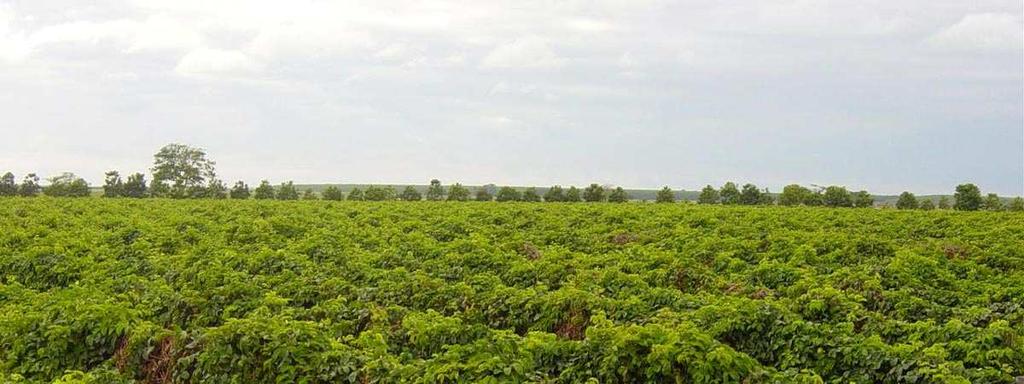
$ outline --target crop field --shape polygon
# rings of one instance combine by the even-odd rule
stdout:
[[[0,376],[6,382],[47,383],[453,383],[457,382],[510,383],[1011,383],[1024,373],[1024,213],[703,206],[690,204],[365,202],[216,200],[0,198]]]

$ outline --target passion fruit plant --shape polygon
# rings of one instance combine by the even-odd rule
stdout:
[[[1013,213],[771,207],[730,207],[677,204],[547,204],[468,202],[196,201],[98,199],[0,198],[0,375],[6,383],[453,383],[457,382],[628,383],[1007,383],[1024,374],[1024,215]]]

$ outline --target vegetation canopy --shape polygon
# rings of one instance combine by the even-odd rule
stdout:
[[[1024,216],[1015,212],[910,211],[797,207],[733,207],[687,204],[530,204],[523,202],[420,202],[276,201],[270,184],[263,200],[0,198],[0,377],[11,383],[395,383],[399,382],[692,383],[1007,383],[1024,374]],[[391,188],[370,187],[360,198],[394,201]]]

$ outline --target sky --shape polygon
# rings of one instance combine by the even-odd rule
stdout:
[[[691,190],[732,180],[778,190],[787,183],[838,185],[880,193],[951,193],[956,183],[975,182],[985,192],[1024,195],[1024,11],[1020,0],[793,1],[529,0],[490,1],[34,0],[0,0],[0,170],[49,176],[68,170],[101,185],[104,171],[147,172],[155,152],[166,143],[184,143],[206,149],[224,180],[312,183],[425,183],[435,177],[446,183],[517,185],[585,185],[593,182],[636,188],[674,187]]]

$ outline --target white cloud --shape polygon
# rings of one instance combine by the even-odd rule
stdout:
[[[571,29],[583,32],[605,32],[613,29],[615,27],[610,23],[599,20],[584,18],[574,18],[566,21],[566,26]]]
[[[187,75],[241,75],[255,73],[262,69],[262,65],[255,61],[245,54],[239,51],[220,50],[204,48],[192,51],[182,57],[174,70],[180,74]]]
[[[246,50],[260,57],[317,56],[342,53],[353,49],[368,47],[370,43],[370,35],[365,31],[342,28],[337,22],[326,21],[322,22],[307,20],[308,21],[279,23],[263,27],[255,38],[247,45]]]
[[[203,41],[202,34],[195,27],[184,21],[164,16],[156,16],[148,18],[144,21],[133,26],[131,41],[127,51],[174,50],[192,49],[201,46]]]
[[[517,39],[507,44],[501,45],[493,49],[481,62],[481,66],[485,68],[555,68],[560,67],[566,63],[566,59],[560,57],[552,50],[544,39],[532,36]]]
[[[966,15],[958,22],[938,32],[927,39],[928,44],[937,48],[957,50],[1019,50],[1024,48],[1024,25],[1021,18],[1008,13],[977,13]]]
[[[30,52],[31,48],[23,36],[15,33],[11,27],[11,22],[14,17],[13,12],[5,7],[0,6],[0,63],[5,62],[18,62],[27,57]]]
[[[174,50],[186,49],[198,46],[201,39],[197,32],[167,18],[163,17],[152,17],[140,22],[125,19],[101,22],[80,21],[54,25],[42,28],[31,35],[31,42],[34,47],[41,47],[49,44],[70,43],[89,43],[93,44],[110,41],[116,43],[126,52],[173,49]]]
[[[478,174],[451,171],[454,176],[515,182],[515,172],[563,180],[590,175],[580,160],[614,147],[633,161],[603,164],[592,176],[661,185],[670,177],[711,181],[730,170],[712,163],[725,158],[752,174],[815,178],[795,148],[821,153],[852,148],[848,137],[813,143],[858,119],[885,116],[895,123],[860,137],[959,149],[964,141],[941,141],[966,124],[973,126],[969,151],[973,158],[1014,166],[987,167],[968,162],[944,172],[1015,191],[1021,186],[1020,1],[767,0],[755,2],[720,2],[704,0],[568,0],[564,1],[354,0],[66,0],[22,1],[0,0],[0,110],[9,126],[23,127],[3,142],[26,148],[55,148],[24,137],[39,131],[79,148],[109,145],[140,147],[187,139],[231,153],[233,142],[209,133],[210,127],[235,126],[258,133],[246,149],[221,165],[228,173],[252,163],[245,156],[302,148],[305,175],[343,176],[365,182],[367,176],[414,180],[423,176],[397,162],[374,161],[371,168],[337,157],[377,159],[382,148],[422,159],[420,169],[433,175],[440,147],[443,164],[486,164]],[[854,152],[868,179],[901,180],[904,175],[883,166],[896,157],[927,170],[939,151],[908,144],[901,148],[871,147],[869,153]],[[522,162],[500,169],[474,158],[499,159],[495,149],[520,152],[534,160],[556,152],[560,166],[543,169]],[[14,166],[46,172],[68,166],[43,150],[17,158],[32,160]],[[269,173],[259,165],[242,173],[256,177],[293,178],[292,172]],[[482,126],[503,134],[449,135],[451,128],[474,132]],[[655,164],[710,164],[679,176],[677,168]],[[789,153],[774,164],[754,154]],[[147,143],[125,142],[142,126]],[[505,140],[520,131],[545,140]],[[101,175],[105,168],[82,166],[74,171]],[[850,171],[832,161],[814,167]],[[1007,55],[979,55],[977,49],[1001,50]],[[824,132],[810,137],[795,132]]]

